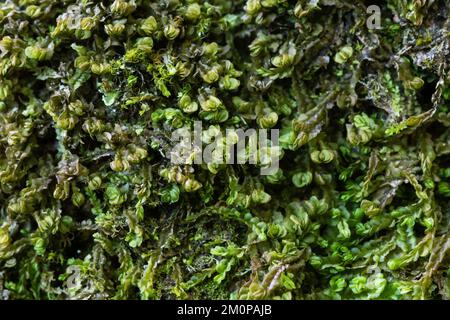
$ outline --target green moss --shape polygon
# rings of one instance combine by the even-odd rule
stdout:
[[[448,233],[450,220],[449,117],[450,84],[447,49],[449,6],[446,1],[384,1],[380,6],[380,27],[372,28],[366,24],[369,15],[361,4],[338,1],[196,0],[156,1],[106,0],[100,4],[94,1],[45,0],[0,2],[0,298],[16,299],[449,299]],[[196,164],[194,153],[190,154],[192,162],[180,165],[171,161],[176,129],[194,127],[195,121],[203,121],[203,144],[229,129],[279,129],[281,143],[268,149],[279,156],[279,169],[262,176],[260,164]],[[261,152],[259,160],[270,162]]]

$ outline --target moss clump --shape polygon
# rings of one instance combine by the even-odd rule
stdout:
[[[0,298],[9,299],[449,299],[449,248],[450,146],[449,1],[388,0],[368,9],[361,1],[213,0],[142,1],[13,0],[0,2]],[[228,129],[279,129],[279,144],[267,148],[279,157],[279,169],[264,176],[260,171],[272,163],[260,153],[258,164],[173,163],[171,155],[181,155],[172,136],[177,129],[192,129],[199,120],[203,127],[203,146]]]

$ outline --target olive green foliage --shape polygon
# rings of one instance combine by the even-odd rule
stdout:
[[[402,0],[376,1],[381,10],[380,28],[367,28],[369,1],[347,0],[113,0],[2,0],[0,6],[0,298],[5,299],[448,299],[450,295],[449,242],[450,194],[450,85],[449,66],[450,3],[445,0]],[[174,142],[169,138],[175,129],[201,121],[210,134],[229,128],[279,128],[282,151],[279,170],[270,176],[261,175],[258,165],[171,164],[169,154]]]

